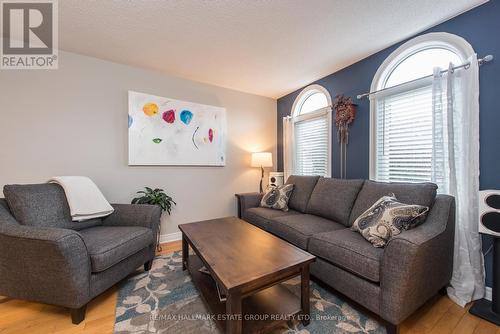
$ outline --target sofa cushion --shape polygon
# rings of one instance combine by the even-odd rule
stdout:
[[[375,203],[380,198],[387,195],[394,194],[398,201],[405,204],[412,204],[424,206],[431,208],[435,200],[437,187],[434,183],[389,183],[372,181],[366,180],[357,197],[350,215],[350,225],[352,225],[355,220]]]
[[[143,227],[131,226],[97,226],[79,231],[83,239],[89,253],[93,272],[100,272],[109,268],[132,255],[149,246],[153,243],[154,239],[151,229]]]
[[[300,214],[298,215],[284,216],[272,219],[268,225],[268,231],[303,249],[307,249],[309,238],[314,234],[323,232],[337,230],[345,228],[344,226],[340,224],[327,219],[312,215],[306,214]]]
[[[102,224],[102,219],[95,219],[79,222],[73,222],[71,216],[70,211],[64,191],[60,185],[52,183],[44,184],[12,185],[4,185],[4,191],[5,197],[12,213],[15,218],[20,224],[33,226],[46,227],[54,227],[78,230]]]
[[[380,266],[383,254],[383,249],[374,247],[358,233],[346,228],[341,230],[316,234],[310,238],[308,249],[309,252],[328,261],[333,264],[371,281],[376,282],[380,282]]]
[[[294,189],[290,197],[288,205],[290,209],[296,210],[303,213],[306,213],[307,206],[312,192],[320,176],[303,176],[291,175],[287,180],[286,184],[294,184]]]
[[[349,221],[349,217],[352,207],[363,184],[364,180],[350,180],[330,178],[320,178],[317,183],[311,195],[307,209],[308,213],[320,216],[340,223],[346,226],[350,226]]]
[[[268,224],[271,219],[283,216],[287,216],[300,214],[299,212],[292,210],[284,211],[267,208],[260,207],[250,208],[246,210],[242,213],[242,218],[246,221],[267,231]]]

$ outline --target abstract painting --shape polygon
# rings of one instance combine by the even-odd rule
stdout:
[[[183,101],[141,93],[128,91],[129,105],[128,123],[129,143],[129,165],[181,165],[224,166],[226,161],[225,153],[226,145],[226,129],[225,108]]]

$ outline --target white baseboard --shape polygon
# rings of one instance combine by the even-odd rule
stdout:
[[[169,242],[178,241],[182,239],[182,233],[180,232],[173,232],[175,233],[164,234],[160,235],[160,243],[167,243]]]
[[[490,287],[486,287],[485,292],[485,299],[491,301],[492,299],[492,288]]]

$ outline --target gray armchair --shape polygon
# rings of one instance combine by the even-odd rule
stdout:
[[[161,209],[156,206],[114,204],[115,212],[107,217],[82,223],[72,222],[62,188],[54,184],[42,184],[40,185],[8,186],[4,187],[4,193],[8,200],[0,199],[0,278],[0,295],[61,306],[70,308],[73,323],[78,324],[84,319],[87,303],[143,265],[146,271],[150,269],[155,255],[156,235],[160,223]]]

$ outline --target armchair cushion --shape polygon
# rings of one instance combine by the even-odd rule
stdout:
[[[154,241],[152,230],[150,228],[135,226],[97,226],[79,231],[87,248],[90,257],[92,272],[100,272],[105,270],[145,248],[150,246]]]
[[[70,211],[63,188],[57,184],[49,183],[45,184],[15,185],[8,185],[4,186],[4,194],[12,214],[19,223],[23,225],[43,227],[51,227],[78,230],[102,224],[100,219],[94,219],[82,222],[73,222],[71,216]]]

